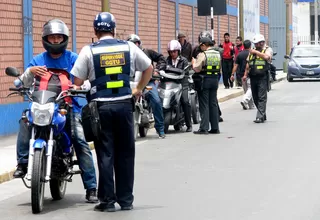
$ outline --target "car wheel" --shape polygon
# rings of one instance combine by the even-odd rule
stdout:
[[[293,80],[293,78],[288,75],[290,74],[287,74],[287,80],[288,82],[292,82]]]

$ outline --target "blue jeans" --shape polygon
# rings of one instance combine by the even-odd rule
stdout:
[[[155,128],[158,133],[164,133],[164,119],[162,105],[157,88],[157,86],[154,81],[150,81],[147,85],[152,87],[152,90],[148,91],[147,95],[146,93],[146,98],[149,100],[153,113],[155,121]]]
[[[87,142],[86,142],[81,121],[81,116],[79,113],[75,113],[75,139],[73,144],[79,164],[80,169],[82,172],[81,176],[84,184],[84,188],[88,190],[97,188],[96,178],[96,174],[93,160],[91,151]],[[28,164],[29,148],[29,141],[31,137],[31,128],[27,124],[20,120],[20,129],[18,134],[17,143],[17,160],[18,164]]]

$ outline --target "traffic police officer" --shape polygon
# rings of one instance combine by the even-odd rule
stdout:
[[[132,95],[139,95],[150,79],[153,69],[150,59],[137,46],[130,42],[115,39],[116,33],[116,22],[114,17],[111,13],[103,12],[96,15],[93,23],[95,34],[99,41],[90,45],[83,47],[76,62],[71,72],[75,78],[75,84],[79,86],[83,84],[84,80],[89,79],[91,85],[91,89],[88,98],[91,114],[98,113],[95,117],[98,121],[97,126],[92,128],[98,137],[94,141],[98,163],[99,172],[98,197],[100,201],[99,205],[95,206],[95,211],[100,211],[115,212],[115,201],[120,205],[122,210],[130,210],[133,208],[132,204],[134,199],[133,195],[134,173],[135,147],[133,121],[133,105]],[[136,88],[131,90],[130,85],[130,78],[134,75],[135,71],[142,71],[142,76]],[[113,169],[115,173],[115,185],[113,178]]]
[[[195,87],[198,93],[199,99],[199,108],[201,117],[201,121],[199,130],[194,132],[196,134],[209,134],[207,133],[219,134],[219,113],[217,97],[220,67],[221,67],[221,59],[220,52],[215,49],[212,38],[208,36],[202,36],[200,39],[200,48],[202,52],[198,54],[196,59],[193,59],[192,63],[195,73],[193,76]],[[209,121],[211,126],[210,132],[209,130]]]
[[[255,105],[257,108],[256,120],[253,121],[256,123],[262,123],[267,120],[266,113],[267,95],[268,85],[269,76],[268,78],[269,63],[271,62],[273,52],[271,48],[265,45],[265,39],[263,35],[259,34],[253,37],[253,42],[256,48],[250,50],[250,53],[247,59],[248,63],[247,62],[245,73],[243,79],[245,81],[249,75],[251,83],[252,94]]]

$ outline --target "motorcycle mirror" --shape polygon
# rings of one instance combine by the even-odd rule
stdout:
[[[151,89],[152,91],[152,87],[150,86],[146,86],[146,90],[150,91]]]
[[[5,69],[5,73],[9,76],[16,77],[20,76],[20,73],[18,69],[14,67],[8,67]]]
[[[184,69],[184,71],[188,70],[191,66],[192,65],[187,65]]]

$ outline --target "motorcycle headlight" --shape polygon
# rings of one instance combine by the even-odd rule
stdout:
[[[33,123],[39,126],[45,126],[50,124],[52,120],[52,118],[54,111],[54,103],[49,103],[42,105],[37,103],[33,103],[31,107],[31,112],[33,120]]]

